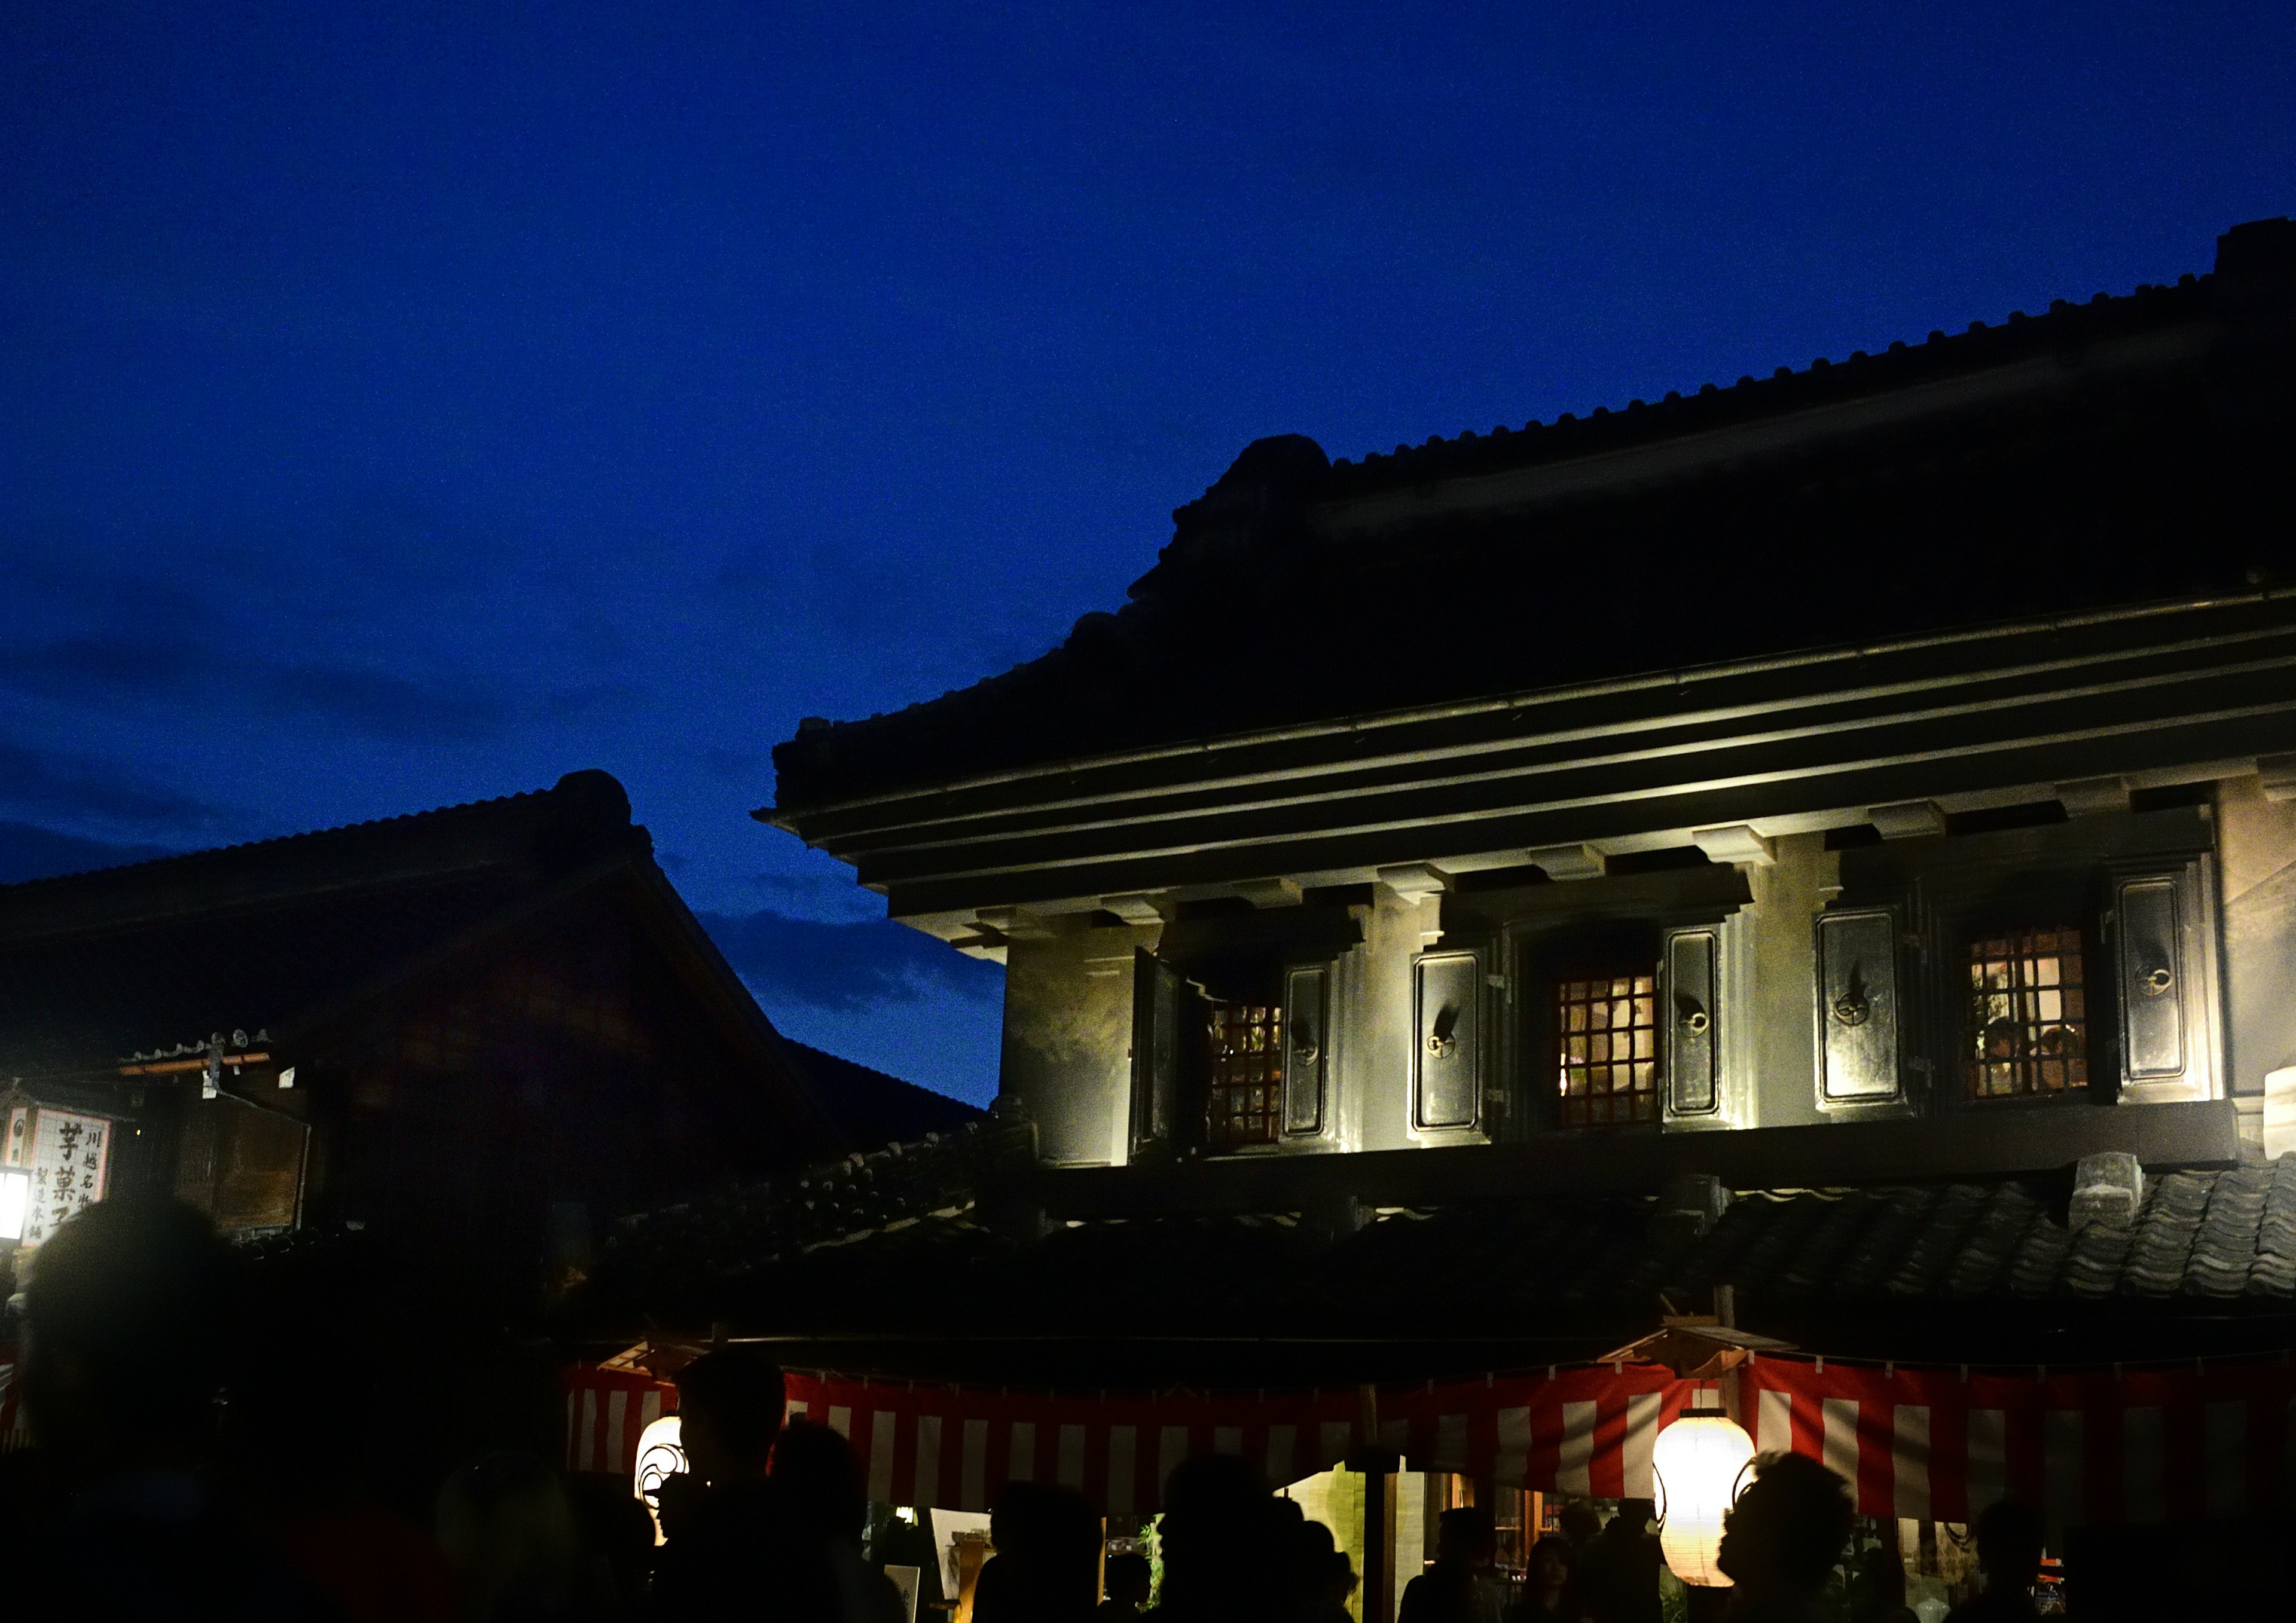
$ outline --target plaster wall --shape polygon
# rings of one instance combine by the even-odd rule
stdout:
[[[2217,800],[2229,1093],[2260,1097],[2267,1072],[2296,1064],[2296,802],[2267,800],[2258,777],[2243,777],[2219,782]]]
[[[1343,1094],[1351,1102],[1349,1149],[1379,1150],[1411,1147],[1417,1141],[1412,1130],[1410,1092],[1413,1054],[1412,964],[1423,944],[1423,932],[1439,928],[1439,903],[1434,899],[1414,904],[1382,885],[1374,889],[1374,901],[1365,922],[1365,941],[1349,957],[1356,963],[1352,998],[1342,1014],[1346,1036]]]
[[[1013,940],[1008,951],[1001,1066],[1001,1092],[1017,1095],[1037,1126],[1039,1155],[1058,1165],[1121,1164],[1128,1159],[1135,947],[1155,946],[1161,926],[1144,927],[1081,927],[1043,939]]]
[[[1823,833],[1783,836],[1775,840],[1775,864],[1745,869],[1752,902],[1732,921],[1746,936],[1747,981],[1736,988],[1751,1039],[1751,1077],[1742,1081],[1742,1111],[1733,1126],[1773,1127],[1809,1124],[1826,1119],[1818,1108],[1814,1004],[1816,979],[1815,917],[1839,886],[1839,856],[1825,849]]]

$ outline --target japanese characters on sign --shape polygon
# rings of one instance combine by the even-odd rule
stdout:
[[[105,1198],[112,1123],[105,1118],[30,1104],[18,1104],[8,1110],[4,1154],[6,1165],[29,1167],[32,1174],[30,1200],[22,1241],[28,1246],[39,1244],[70,1216]]]

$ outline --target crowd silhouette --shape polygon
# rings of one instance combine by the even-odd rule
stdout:
[[[503,1342],[451,1362],[413,1356],[405,1295],[357,1258],[251,1265],[193,1210],[174,1203],[117,1201],[89,1207],[38,1250],[21,1302],[23,1404],[37,1446],[0,1455],[0,1565],[11,1604],[27,1618],[537,1623],[909,1623],[909,1603],[883,1570],[898,1563],[939,1575],[931,1539],[910,1523],[874,1521],[853,1452],[835,1430],[785,1417],[783,1373],[756,1347],[723,1346],[676,1374],[687,1471],[663,1484],[654,1520],[624,1484],[562,1471],[552,1349]],[[1075,1491],[1011,1482],[994,1508],[989,1557],[971,1594],[972,1623],[1069,1623],[1138,1618],[1162,1623],[1337,1623],[1364,1616],[1357,1572],[1332,1534],[1238,1457],[1187,1458],[1168,1475],[1153,1550],[1107,1555],[1100,1513]],[[1650,1502],[1626,1500],[1606,1525],[1577,1504],[1528,1552],[1519,1586],[1497,1570],[1490,1512],[1468,1505],[1440,1513],[1432,1562],[1400,1586],[1395,1623],[1660,1623],[1660,1562]],[[1764,1455],[1727,1519],[1718,1560],[1735,1586],[1698,1594],[1690,1616],[1747,1623],[1907,1623],[1904,1569],[1890,1547],[1851,1553],[1852,1503],[1843,1480],[1806,1455]],[[2032,1618],[2044,1528],[2030,1510],[2005,1502],[1985,1512],[1975,1529],[1984,1593],[1953,1614],[1954,1623]]]

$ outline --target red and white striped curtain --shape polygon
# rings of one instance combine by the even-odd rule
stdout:
[[[1759,1449],[1801,1452],[1821,1459],[1852,1484],[1861,1514],[1964,1522],[2005,1495],[2040,1506],[2059,1525],[2153,1521],[2256,1512],[2296,1504],[2296,1379],[2284,1361],[2097,1373],[1966,1375],[1934,1369],[1851,1367],[1799,1358],[1760,1357],[1743,1372],[1742,1399]],[[1196,1452],[1242,1454],[1282,1484],[1338,1463],[1356,1442],[1361,1406],[1357,1392],[1152,1396],[1028,1394],[791,1375],[788,1407],[847,1436],[865,1468],[869,1497],[886,1503],[986,1510],[1007,1480],[1055,1481],[1078,1490],[1111,1514],[1151,1513],[1171,1467]],[[1380,1442],[1403,1454],[1408,1470],[1457,1472],[1486,1483],[1608,1498],[1652,1496],[1652,1444],[1697,1388],[1652,1367],[1596,1365],[1380,1390]],[[643,1425],[674,1408],[674,1390],[637,1373],[581,1369],[568,1375],[569,1468],[631,1471]]]

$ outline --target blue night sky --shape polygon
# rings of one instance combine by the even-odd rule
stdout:
[[[2215,234],[2236,220],[2296,211],[2296,6],[82,6],[18,3],[0,20],[0,878],[272,835],[543,786],[581,766],[618,774],[681,889],[790,1034],[977,1101],[994,1092],[999,974],[890,923],[840,868],[746,815],[773,797],[769,750],[807,714],[850,718],[935,695],[1038,653],[1149,567],[1179,505],[1258,435],[1304,431],[1338,456],[1697,386],[2209,267]]]

